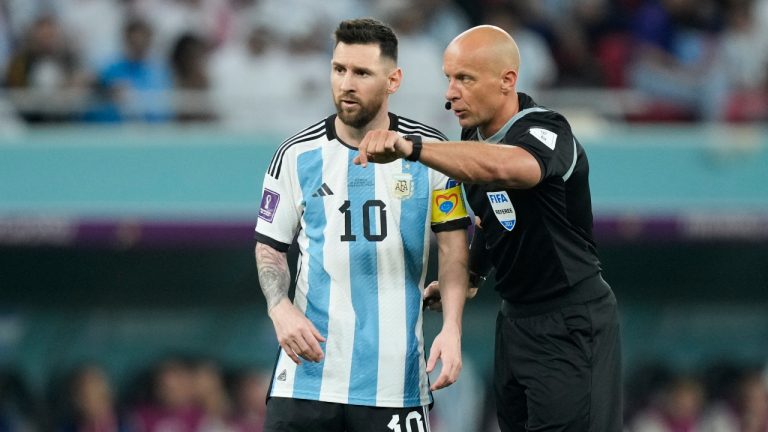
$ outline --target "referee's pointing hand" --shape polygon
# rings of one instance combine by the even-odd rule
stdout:
[[[409,154],[412,150],[410,141],[403,139],[397,132],[389,130],[373,130],[366,133],[358,147],[359,154],[353,160],[354,164],[367,167],[368,162],[372,162],[382,164],[388,163],[404,157]]]

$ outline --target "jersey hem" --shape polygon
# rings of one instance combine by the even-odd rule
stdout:
[[[300,392],[293,392],[293,394],[277,391],[273,391],[270,397],[280,397],[309,400],[350,405],[356,405],[391,408],[407,408],[424,406],[433,403],[431,396],[425,402],[422,398],[416,399],[409,399],[401,401],[387,400],[374,400],[366,398],[345,398],[340,395],[327,395],[321,398],[313,394],[308,394]]]

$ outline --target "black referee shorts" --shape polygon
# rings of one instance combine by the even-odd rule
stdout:
[[[518,431],[620,432],[622,428],[622,392],[619,326],[616,299],[607,284],[597,275],[598,280],[588,281],[605,285],[607,293],[593,300],[560,306],[545,312],[533,310],[533,315],[526,313],[526,307],[504,304],[497,318],[494,375],[497,414],[501,432]]]
[[[389,432],[396,431],[429,432],[429,406],[399,408],[360,406],[309,400],[278,397],[271,397],[267,402],[266,418],[263,432]]]

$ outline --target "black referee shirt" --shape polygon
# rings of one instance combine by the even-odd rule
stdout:
[[[530,152],[540,164],[543,179],[538,185],[528,190],[511,189],[485,184],[465,184],[468,200],[475,214],[481,217],[487,257],[496,269],[496,288],[505,300],[515,303],[528,303],[552,299],[565,292],[575,284],[601,271],[592,234],[593,221],[590,191],[588,182],[589,166],[585,151],[575,138],[567,121],[561,114],[537,106],[530,96],[519,92],[520,111],[493,137],[481,137],[476,128],[462,130],[462,140],[493,142],[518,146]]]

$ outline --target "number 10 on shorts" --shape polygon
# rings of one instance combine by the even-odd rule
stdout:
[[[428,432],[429,431],[425,429],[422,415],[417,411],[411,411],[406,417],[404,422],[405,424],[405,431],[402,428],[400,424],[400,415],[393,415],[390,421],[387,426],[391,430],[395,432]],[[415,431],[412,427],[412,421],[415,421],[417,428]]]

